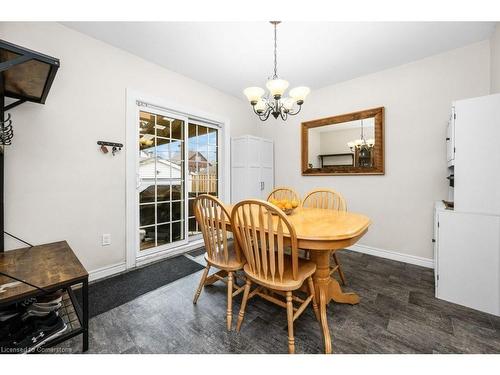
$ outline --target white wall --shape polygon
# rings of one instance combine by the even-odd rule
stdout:
[[[491,37],[490,41],[491,57],[490,68],[491,66],[491,93],[500,93],[500,23],[497,23],[495,30]]]
[[[351,129],[345,129],[333,131],[321,132],[321,154],[347,153],[351,153],[350,147],[346,144],[355,140],[360,139],[360,128],[355,128]],[[364,127],[364,139],[368,140],[374,138],[374,127]]]
[[[228,119],[231,123],[231,135],[256,133],[255,119],[248,104],[202,84],[153,64],[56,23],[0,23],[0,38],[61,59],[61,65],[45,106],[27,103],[11,111],[15,132],[12,146],[7,147],[5,159],[5,229],[29,242],[37,244],[66,239],[89,271],[125,261],[125,151],[114,157],[100,153],[95,141],[106,140],[125,143],[126,89],[132,88],[151,96],[162,98]],[[102,233],[111,233],[112,245],[101,247],[100,242]],[[6,242],[7,248],[20,247],[20,243],[10,240]]]
[[[432,214],[433,202],[447,197],[445,131],[452,100],[488,94],[490,86],[489,42],[485,41],[431,57],[409,64],[317,90],[313,90],[300,114],[284,123],[269,121],[261,125],[262,135],[275,140],[275,171],[276,185],[291,185],[302,193],[319,186],[334,188],[344,195],[351,211],[364,213],[374,221],[368,233],[360,242],[368,246],[432,259]],[[300,122],[381,106],[385,106],[385,142],[386,174],[382,176],[300,176]]]

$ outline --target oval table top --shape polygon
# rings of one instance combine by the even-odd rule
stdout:
[[[372,221],[366,216],[361,214],[349,212],[341,212],[328,209],[298,207],[287,217],[295,228],[298,240],[317,241],[325,241],[329,242],[347,240],[355,238],[364,234]],[[234,205],[225,205],[226,208],[230,213]]]

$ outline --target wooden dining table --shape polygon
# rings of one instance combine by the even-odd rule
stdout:
[[[332,301],[339,303],[355,304],[359,303],[359,297],[356,293],[343,291],[338,281],[330,275],[330,259],[332,251],[343,249],[354,244],[366,233],[371,222],[367,216],[360,214],[348,212],[341,212],[328,209],[298,207],[287,217],[294,227],[296,232],[299,248],[310,251],[312,261],[316,264],[317,268],[313,278],[317,298],[320,310],[320,321],[324,339],[325,353],[331,353],[332,347],[327,318],[327,305]],[[216,281],[217,277],[207,279],[206,285]],[[225,205],[228,212],[232,211],[233,205]],[[229,221],[227,230],[231,230]]]

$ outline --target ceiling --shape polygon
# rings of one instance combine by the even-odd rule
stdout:
[[[489,22],[365,22],[361,23],[333,22],[283,22],[278,27],[278,74],[289,81],[291,87],[305,85],[315,89],[413,61],[442,52],[489,38],[496,24]],[[65,25],[174,71],[204,83],[236,97],[243,98],[242,90],[249,86],[264,86],[266,79],[272,75],[273,63],[273,27],[266,22],[66,22]]]

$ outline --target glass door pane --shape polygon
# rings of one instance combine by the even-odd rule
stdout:
[[[188,125],[188,203],[189,207],[188,212],[188,217],[189,223],[188,230],[190,236],[200,234],[198,225],[194,216],[193,205],[194,199],[201,194],[210,194],[214,196],[218,196],[218,129],[210,127],[205,124],[190,122]]]
[[[184,197],[185,169],[184,157],[185,146],[184,133],[185,121],[158,113],[146,111],[140,111],[139,136],[139,175],[140,179],[139,198],[139,225],[140,251],[164,247],[186,239],[185,228],[185,201]]]

